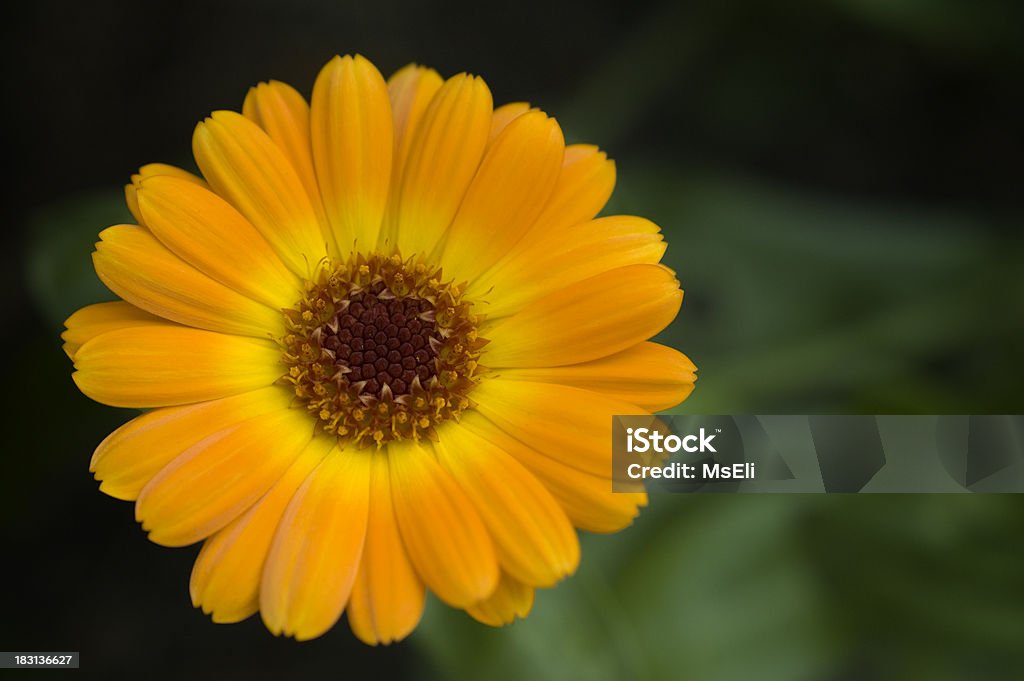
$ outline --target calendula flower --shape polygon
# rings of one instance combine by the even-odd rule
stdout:
[[[90,465],[106,494],[136,503],[136,516],[153,542],[171,547],[203,542],[190,582],[192,602],[218,622],[236,622],[258,612],[270,631],[304,640],[324,634],[345,611],[354,633],[367,643],[390,642],[410,634],[421,617],[426,590],[484,623],[499,626],[529,613],[536,588],[551,586],[574,571],[580,558],[576,529],[610,533],[629,525],[646,495],[611,492],[611,415],[649,413],[679,404],[693,389],[694,367],[680,352],[646,340],[673,321],[683,297],[673,272],[659,263],[665,249],[658,227],[641,217],[596,217],[614,188],[614,165],[595,146],[565,144],[557,121],[523,103],[494,108],[484,81],[463,73],[444,81],[434,70],[409,65],[385,81],[370,62],[359,56],[332,59],[317,78],[310,103],[283,82],[262,83],[249,91],[240,113],[217,111],[195,128],[192,150],[203,178],[167,165],[145,165],[125,190],[136,223],[104,229],[93,257],[98,277],[123,300],[84,307],[69,318],[63,337],[82,393],[109,406],[147,409],[101,442]]]

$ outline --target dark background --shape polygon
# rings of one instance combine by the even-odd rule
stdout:
[[[554,590],[539,592],[533,616],[505,630],[490,630],[432,601],[420,629],[401,645],[376,650],[357,643],[344,623],[311,644],[274,639],[255,618],[236,626],[214,626],[188,603],[187,580],[196,549],[169,550],[150,544],[134,522],[132,507],[99,494],[86,466],[95,444],[132,414],[91,403],[74,388],[58,336],[62,320],[79,306],[109,297],[92,275],[89,254],[98,230],[127,219],[120,188],[139,165],[160,160],[190,167],[191,127],[213,109],[239,107],[248,86],[271,77],[289,82],[308,95],[318,69],[335,53],[363,52],[386,74],[413,60],[449,75],[466,69],[485,77],[497,101],[529,100],[558,118],[570,140],[598,143],[618,162],[619,184],[608,211],[647,215],[664,227],[670,247],[667,257],[687,292],[682,314],[662,338],[691,355],[702,371],[697,391],[678,411],[694,413],[1022,413],[1023,310],[1021,153],[1024,149],[1024,11],[1020,3],[940,0],[791,0],[778,2],[631,3],[157,2],[23,2],[6,9],[2,38],[4,267],[0,270],[5,438],[0,494],[3,583],[0,650],[81,650],[83,675],[221,678],[227,670],[253,679],[365,673],[416,678],[853,679],[1016,679],[1024,675],[1024,500],[1017,496],[888,496],[656,497],[633,528],[613,537],[586,537],[580,573]]]

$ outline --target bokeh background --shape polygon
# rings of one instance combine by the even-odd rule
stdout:
[[[1024,5],[1013,0],[781,0],[777,2],[443,2],[58,2],[46,0],[9,6],[1,35],[4,263],[0,273],[3,332],[4,437],[0,506],[3,583],[0,650],[81,650],[83,674],[96,677],[207,678],[347,677],[354,673],[418,679],[697,679],[701,680],[1024,679],[1024,496],[657,496],[631,529],[615,536],[584,536],[584,560],[576,577],[538,596],[533,616],[504,630],[491,630],[433,601],[416,633],[400,645],[372,650],[356,642],[344,623],[311,644],[273,639],[255,618],[236,626],[214,626],[188,603],[187,580],[196,549],[169,550],[147,543],[128,504],[100,495],[86,468],[94,445],[132,414],[92,403],[76,391],[58,337],[63,319],[80,305],[109,298],[92,274],[89,256],[97,231],[127,218],[120,189],[137,166],[158,160],[188,166],[191,127],[212,109],[239,108],[248,85],[274,77],[309,92],[319,67],[334,53],[363,52],[387,73],[415,59],[449,75],[466,69],[486,77],[497,101],[529,100],[559,118],[570,141],[597,142],[617,160],[620,180],[609,211],[643,214],[663,225],[670,247],[667,257],[687,292],[682,315],[662,338],[687,352],[701,368],[698,389],[680,410],[694,413],[1021,413],[1024,330],[1022,155],[1024,148]]]

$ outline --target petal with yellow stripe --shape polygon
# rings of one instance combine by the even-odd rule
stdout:
[[[696,367],[686,356],[673,348],[650,342],[644,342],[615,354],[585,363],[555,367],[526,368],[502,371],[502,379],[561,384],[591,391],[631,403],[650,411],[661,411],[680,404],[693,391],[696,378]]]
[[[335,448],[326,456],[294,495],[279,524],[266,563],[261,584],[260,609],[264,623],[271,632],[305,640],[319,636],[329,629],[339,618],[349,598],[362,553],[366,533],[369,501],[371,456],[369,452]]]
[[[284,333],[284,319],[281,313],[246,296],[211,278],[177,256],[147,230],[136,226],[118,225],[104,230],[93,254],[93,262],[98,276],[109,289],[128,302],[153,314],[182,324],[217,332],[265,338]]]
[[[592,219],[604,208],[614,189],[616,178],[615,163],[595,145],[574,144],[566,147],[558,185],[537,221],[539,231],[568,227]]]
[[[479,622],[494,627],[504,626],[511,623],[517,619],[526,617],[531,610],[534,602],[534,588],[516,580],[508,574],[503,574],[496,589],[488,598],[466,608],[466,612]]]
[[[666,327],[675,317],[680,307],[683,294],[672,271],[660,265],[636,264],[610,270],[554,291],[534,301],[515,314],[497,321],[481,330],[481,334],[490,340],[484,362],[491,368],[511,368],[566,365],[588,361],[619,352],[651,337]]]
[[[531,107],[527,102],[513,102],[497,107],[494,111],[492,116],[489,137],[489,141],[493,142],[508,125],[515,119],[529,111]]]
[[[579,543],[575,532],[564,512],[552,496],[536,478],[511,456],[492,443],[455,424],[450,424],[439,433],[439,441],[434,446],[441,464],[453,477],[472,501],[492,536],[502,569],[520,581],[533,586],[550,586],[575,571],[579,560]]]
[[[486,598],[496,586],[499,575],[498,563],[492,540],[475,506],[451,475],[441,467],[430,450],[410,441],[402,441],[388,445],[391,481],[396,519],[409,557],[423,581],[441,600],[455,607],[465,607]]]
[[[580,236],[579,230],[569,231],[573,226],[591,220],[604,206],[611,195],[615,182],[615,166],[597,146],[574,144],[566,147],[561,170],[555,189],[540,214],[526,234],[497,264],[472,283],[469,290],[472,295],[478,295],[493,289],[507,291],[511,288],[517,289],[522,282],[530,282],[537,267],[538,255],[547,253],[552,250],[564,252]]]
[[[515,118],[490,145],[453,221],[445,239],[441,262],[445,272],[459,281],[471,281],[506,254],[531,227],[554,189],[559,174],[564,148],[562,132],[556,121],[539,111],[532,111]]]
[[[339,254],[345,256],[351,251],[375,247],[388,196],[393,156],[394,133],[390,103],[386,83],[376,67],[362,56],[334,57],[321,71],[314,85],[311,108],[311,131],[314,162],[324,206]]]
[[[408,256],[420,253],[430,253],[447,230],[480,163],[488,139],[492,110],[492,98],[489,90],[481,78],[460,74],[447,80],[433,97],[413,135],[398,192],[395,218],[397,226],[396,245],[402,254]]]
[[[85,343],[95,337],[107,332],[123,328],[130,328],[140,326],[150,326],[173,325],[172,322],[144,311],[124,301],[114,301],[89,305],[80,309],[71,315],[65,322],[66,330],[60,335],[64,342],[63,348],[68,356],[73,359],[78,349]]]
[[[258,416],[215,432],[193,445],[165,466],[143,489],[136,502],[136,518],[149,533],[150,540],[165,546],[184,546],[206,539],[236,518],[258,500],[280,479],[312,437],[314,427],[304,411],[286,408]]]
[[[599,476],[611,477],[612,416],[618,414],[644,414],[644,410],[632,404],[578,388],[556,384],[498,379],[484,380],[473,392],[473,399],[478,403],[477,410],[490,421],[530,446],[581,470]]]
[[[212,192],[180,179],[171,177],[155,177],[143,182],[138,193],[138,202],[147,224],[156,237],[178,256],[215,280],[255,300],[277,309],[292,306],[302,293],[300,280],[283,264],[263,237],[234,207]]]
[[[394,142],[393,181],[392,186],[397,187],[411,146],[411,142],[429,104],[444,82],[440,75],[433,69],[413,64],[409,64],[395,73],[388,79],[387,84],[392,111],[395,138]]]
[[[538,478],[558,501],[575,527],[591,532],[606,533],[616,532],[629,525],[638,514],[638,507],[647,505],[647,497],[640,487],[634,492],[612,492],[610,460],[608,464],[608,471],[602,474],[594,474],[583,471],[561,460],[561,452],[552,452],[551,456],[542,453],[501,429],[478,413],[471,412],[464,415],[460,425],[506,451]]]
[[[488,290],[501,291],[503,295],[495,295],[487,307],[488,318],[495,319],[515,313],[549,292],[626,265],[659,263],[666,249],[659,227],[647,219],[630,216],[612,216],[578,224],[564,230],[555,238],[543,238],[526,250],[524,256],[510,261],[513,265],[500,267],[500,272],[487,272],[468,288],[468,295],[481,295]]]
[[[371,494],[366,541],[347,611],[350,627],[359,639],[370,645],[385,644],[402,639],[412,631],[421,618],[425,601],[425,588],[408,556],[399,531],[394,510],[387,450],[373,455],[371,466]]]
[[[178,167],[160,163],[153,163],[141,167],[137,173],[131,176],[131,182],[125,186],[125,198],[127,206],[138,224],[145,226],[137,201],[137,189],[143,180],[151,177],[162,176],[175,177],[208,189],[207,183],[201,178]]]
[[[155,409],[133,419],[110,434],[95,450],[90,465],[90,470],[101,483],[100,490],[118,499],[135,500],[145,485],[168,463],[194,444],[218,431],[254,417],[287,408],[293,396],[290,391],[274,386],[229,397],[181,406]]]
[[[290,85],[279,81],[271,81],[257,84],[249,90],[244,100],[242,111],[244,116],[262,128],[288,159],[304,186],[315,209],[320,207],[320,193],[313,161],[310,125],[310,108],[304,97]]]
[[[73,379],[83,393],[101,403],[121,407],[148,408],[186,404],[225,397],[269,386],[283,374],[280,351],[273,343],[184,327],[146,326],[114,330],[96,337],[84,344],[76,353]]]
[[[334,437],[315,437],[297,457],[285,473],[263,497],[238,518],[205,541],[194,565],[190,582],[190,592],[193,604],[212,616],[213,622],[224,623],[241,621],[258,611],[260,587],[264,564],[279,522],[287,506],[299,487],[320,462],[337,444]]]
[[[197,126],[193,135],[193,153],[204,176],[216,192],[230,202],[259,231],[285,264],[299,276],[306,277],[327,254],[327,238],[308,193],[292,163],[263,129],[242,115],[228,111],[217,111]]]

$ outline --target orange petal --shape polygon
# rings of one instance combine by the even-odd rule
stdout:
[[[313,436],[313,422],[303,410],[285,408],[250,419],[216,432],[193,445],[164,467],[142,490],[136,503],[136,518],[149,533],[149,539],[164,546],[185,546],[205,539],[239,516],[269,490],[283,475]]]
[[[493,268],[471,283],[470,295],[480,295],[492,289],[507,292],[533,283],[537,271],[546,272],[551,268],[547,262],[550,253],[562,253],[579,246],[582,239],[592,243],[603,236],[601,230],[572,228],[593,218],[602,208],[610,196],[615,183],[615,165],[596,146],[578,144],[566,146],[561,172],[554,190],[540,214],[526,234]],[[613,233],[608,237],[623,236],[621,230]]]
[[[115,301],[90,305],[82,308],[71,315],[65,322],[66,329],[60,337],[65,341],[63,347],[68,356],[72,359],[79,348],[94,337],[113,330],[141,326],[149,326],[172,325],[169,321],[153,315],[123,301]]]
[[[500,272],[489,272],[473,283],[467,292],[471,297],[489,289],[502,292],[487,307],[488,318],[495,319],[516,312],[547,293],[617,268],[635,264],[658,264],[667,249],[658,226],[646,219],[630,216],[614,216],[581,223],[565,229],[551,237],[542,239],[526,251],[526,256],[514,260],[512,266],[502,266]]]
[[[321,71],[314,86],[311,110],[311,131],[315,166],[325,209],[339,254],[375,247],[388,195],[392,164],[394,131],[387,87],[384,80],[372,63],[358,55],[333,58]]]
[[[554,367],[502,370],[501,379],[562,384],[600,393],[616,399],[626,401],[650,411],[661,411],[677,405],[687,398],[694,388],[696,367],[686,356],[674,349],[651,342],[645,342],[610,356],[579,364]]]
[[[589,361],[621,351],[651,337],[666,327],[677,315],[683,296],[673,272],[659,265],[638,264],[622,267],[602,273],[555,291],[533,302],[520,311],[481,330],[481,334],[491,341],[481,362],[492,368],[510,368],[565,365]]]
[[[182,259],[217,281],[276,310],[294,305],[302,293],[301,282],[285,266],[257,230],[229,204],[211,191],[174,177],[155,177],[142,182],[138,192],[139,207],[150,229],[159,240]]]
[[[298,175],[316,209],[320,204],[320,194],[313,162],[310,126],[310,108],[303,96],[288,84],[278,81],[271,81],[251,87],[244,100],[242,112],[244,116],[262,128],[287,158]]]
[[[451,424],[439,432],[439,442],[434,445],[440,462],[472,501],[493,538],[502,569],[520,581],[533,586],[550,586],[575,571],[579,560],[579,543],[573,527],[556,501],[538,480],[511,456],[493,444],[468,431],[459,424]]]
[[[402,639],[412,631],[421,618],[425,601],[425,589],[408,556],[400,535],[394,512],[387,453],[377,453],[372,458],[369,516],[366,541],[347,611],[350,626],[358,638],[368,644],[389,643]]]
[[[610,461],[608,473],[597,475],[585,472],[559,459],[561,453],[553,451],[552,456],[545,455],[497,427],[478,413],[469,413],[464,415],[460,424],[513,456],[541,481],[559,502],[574,526],[587,531],[605,533],[616,532],[629,525],[638,513],[638,507],[646,505],[646,494],[641,491],[629,493],[613,492],[610,476]]]
[[[277,483],[245,513],[208,539],[203,545],[194,565],[190,582],[190,592],[193,604],[212,616],[214,623],[239,622],[258,611],[260,586],[264,564],[279,522],[295,492],[321,460],[337,445],[334,437],[315,437],[299,455]]]
[[[138,173],[131,175],[131,182],[125,186],[125,197],[127,206],[138,224],[145,225],[137,201],[137,189],[143,180],[150,177],[163,176],[175,177],[208,189],[206,182],[197,176],[185,170],[166,164],[155,163],[142,166]]]
[[[94,266],[99,277],[107,287],[126,301],[155,315],[190,326],[224,333],[245,335],[261,338],[284,333],[284,317],[280,312],[247,297],[202,273],[170,251],[147,230],[135,226],[119,225],[103,230],[93,256]]]
[[[489,134],[492,102],[490,91],[481,79],[463,73],[446,80],[430,102],[411,141],[398,195],[396,213],[397,226],[396,243],[402,255],[429,254],[448,228],[480,163]]]
[[[214,190],[236,207],[262,235],[288,267],[301,277],[307,276],[327,253],[326,240],[313,204],[298,174],[287,157],[267,134],[256,124],[239,114],[228,111],[217,111],[196,127],[193,137],[193,151],[198,165]]]
[[[90,464],[90,470],[101,483],[100,490],[113,497],[126,500],[134,500],[149,481],[169,462],[194,444],[218,431],[254,417],[287,407],[293,396],[291,392],[275,386],[220,399],[177,407],[170,407],[153,410],[131,420],[110,434],[96,449]]]
[[[489,626],[498,627],[512,623],[515,619],[526,617],[532,608],[534,600],[534,588],[518,581],[507,574],[503,573],[499,583],[493,594],[486,599],[466,608],[466,612],[478,621]]]
[[[455,607],[465,607],[490,595],[498,582],[499,572],[494,546],[476,508],[452,477],[438,464],[432,451],[409,440],[388,445],[392,491],[396,517],[403,541],[413,565],[428,587],[442,600]]]
[[[505,104],[495,109],[492,116],[489,137],[489,142],[493,142],[508,125],[515,119],[529,111],[531,107],[527,102],[515,102]]]
[[[327,455],[294,495],[280,522],[269,553],[261,582],[260,607],[264,623],[271,632],[306,640],[322,635],[338,620],[348,600],[362,553],[367,526],[371,454],[363,451],[336,449]]]
[[[283,374],[280,350],[270,342],[175,326],[147,326],[114,330],[96,337],[84,344],[76,354],[74,380],[82,392],[93,399],[111,406],[145,408],[178,405],[225,397],[269,386]]]
[[[459,281],[471,281],[506,254],[524,235],[536,219],[554,188],[559,174],[564,148],[564,141],[558,123],[538,110],[520,116],[510,123],[489,147],[445,238],[441,261],[445,272]]]
[[[435,70],[410,63],[388,78],[388,88],[394,123],[395,137],[391,184],[388,204],[378,241],[378,248],[388,252],[395,246],[398,232],[397,213],[399,189],[413,139],[428,106],[444,81]]]
[[[557,384],[507,380],[500,377],[482,381],[473,392],[478,411],[497,426],[532,447],[583,471],[611,479],[612,469],[611,448],[613,415],[645,414],[644,410],[632,404],[582,389]]]
[[[616,179],[615,163],[595,145],[575,144],[566,146],[561,174],[556,188],[537,221],[539,232],[572,226],[594,218],[603,208],[612,194]]]

